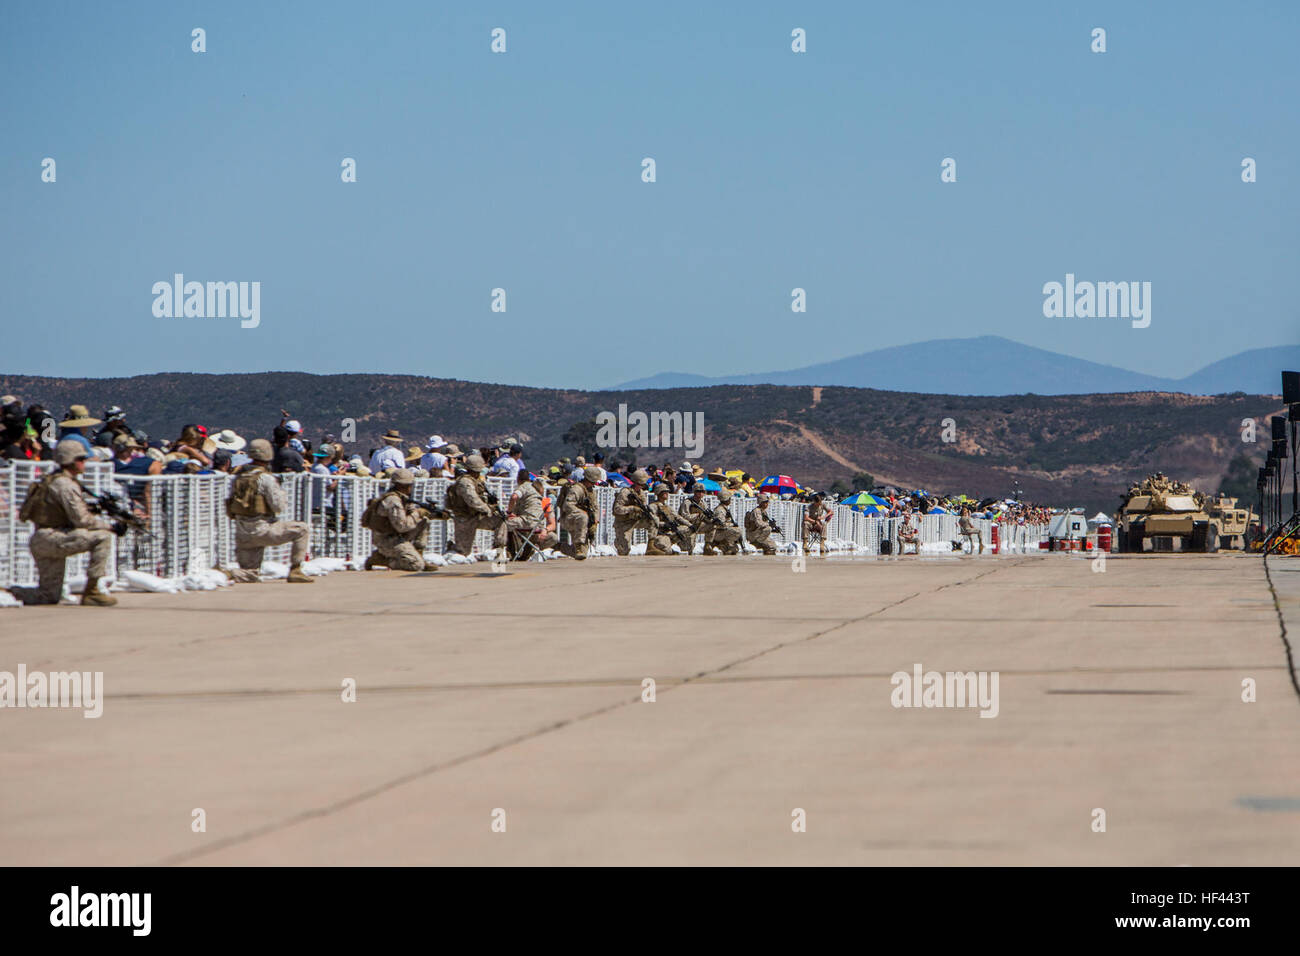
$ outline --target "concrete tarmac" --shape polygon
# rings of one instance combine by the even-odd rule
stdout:
[[[1300,700],[1291,683],[1277,610],[1260,558],[1241,554],[1109,556],[1100,574],[1088,558],[1062,555],[809,559],[801,574],[783,557],[608,558],[513,565],[499,576],[486,564],[425,574],[340,572],[306,585],[267,583],[204,593],[120,595],[118,608],[40,607],[0,611],[0,671],[103,671],[103,716],[87,720],[78,709],[0,709],[0,862],[11,864],[438,864],[1293,865],[1300,856]],[[978,707],[893,707],[892,673],[922,671],[997,672],[997,717],[982,718]],[[1269,568],[1294,640],[1300,637],[1300,560],[1271,558]],[[355,680],[356,702],[343,701],[345,681]],[[645,679],[654,680],[654,702],[642,700]]]

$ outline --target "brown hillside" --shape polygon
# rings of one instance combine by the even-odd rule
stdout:
[[[65,379],[0,375],[0,389],[61,412],[72,402],[88,404],[95,415],[110,403],[126,408],[131,423],[157,437],[174,438],[186,422],[234,428],[246,436],[268,435],[282,406],[302,420],[312,441],[326,431],[339,434],[345,417],[357,420],[356,450],[366,454],[387,427],[419,440],[434,432],[469,446],[514,434],[526,444],[528,463],[539,466],[561,455],[590,450],[564,442],[566,431],[606,410],[703,412],[706,429],[702,464],[742,468],[758,476],[780,471],[821,489],[862,469],[883,482],[984,495],[1009,495],[1015,480],[1030,499],[1110,510],[1129,481],[1156,468],[1214,491],[1233,457],[1243,452],[1261,462],[1266,451],[1267,416],[1281,410],[1278,396],[1234,395],[1206,397],[1154,392],[1069,396],[966,397],[834,387],[739,386],[611,392],[541,389],[406,376],[273,373],[233,375],[170,373],[119,379]],[[640,462],[681,461],[682,450],[642,449]],[[1258,444],[1242,444],[1240,425],[1249,416],[1260,420]],[[945,418],[953,418],[957,439],[948,445],[940,439]]]

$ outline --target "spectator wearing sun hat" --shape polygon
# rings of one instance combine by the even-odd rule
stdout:
[[[216,448],[230,452],[237,452],[245,449],[247,442],[232,429],[224,429],[219,431],[210,439]]]
[[[425,444],[425,452],[420,460],[420,466],[436,477],[440,476],[447,463],[447,458],[442,450],[447,446],[440,435],[432,435]]]
[[[74,404],[70,406],[66,419],[58,424],[61,430],[60,439],[72,439],[84,448],[89,457],[93,452],[93,443],[84,435],[84,429],[97,425],[102,424],[102,420],[90,416],[87,406]]]
[[[400,449],[403,443],[403,439],[398,429],[389,429],[381,438],[385,446],[377,449],[371,457],[368,465],[370,472],[377,475],[388,469],[399,469],[405,467],[404,456]]]

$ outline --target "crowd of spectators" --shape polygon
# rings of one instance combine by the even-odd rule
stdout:
[[[601,484],[628,485],[632,473],[640,467],[649,474],[651,484],[662,482],[673,492],[690,494],[699,482],[710,492],[725,487],[741,498],[757,496],[763,488],[761,480],[743,471],[718,468],[708,471],[690,460],[650,465],[609,460],[599,451],[587,457],[563,458],[530,473],[521,443],[511,435],[490,446],[462,447],[435,434],[422,441],[406,440],[397,429],[389,429],[367,456],[347,451],[334,434],[325,433],[314,443],[306,438],[303,425],[282,409],[280,422],[271,429],[272,471],[279,473],[309,472],[320,478],[318,506],[332,507],[339,478],[346,475],[387,477],[400,468],[410,469],[416,477],[455,478],[467,455],[479,454],[489,466],[489,473],[517,480],[520,474],[540,475],[553,484],[562,484],[590,465],[599,471]],[[60,420],[40,404],[25,405],[15,395],[0,396],[0,460],[49,460],[56,442],[67,437],[82,443],[94,459],[112,463],[115,472],[126,478],[133,497],[140,498],[142,482],[129,483],[129,478],[148,475],[231,473],[250,460],[245,453],[248,440],[231,429],[185,424],[174,439],[157,439],[129,425],[123,408],[111,405],[95,418],[84,405],[73,404]],[[995,519],[1016,526],[1047,523],[1051,510],[1012,499],[972,499],[885,487],[873,490],[876,505],[864,509],[868,515],[905,518],[904,529],[915,526],[920,515],[943,513]],[[775,490],[780,497],[831,506],[838,497],[796,484]]]

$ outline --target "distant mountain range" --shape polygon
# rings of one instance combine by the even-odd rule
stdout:
[[[881,349],[794,370],[713,377],[668,371],[613,387],[622,390],[676,388],[721,385],[772,385],[841,386],[881,390],[980,396],[1023,394],[1053,395],[1119,393],[1151,391],[1209,395],[1234,393],[1275,394],[1280,391],[1279,370],[1300,368],[1300,344],[1247,350],[1209,365],[1181,379],[1164,378],[1079,359],[994,336],[961,339],[940,339]]]

